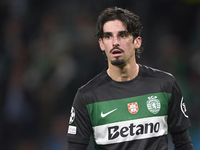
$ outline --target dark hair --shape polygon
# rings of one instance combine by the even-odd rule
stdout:
[[[106,22],[114,20],[118,20],[122,21],[122,22],[125,26],[126,27],[128,32],[132,35],[134,39],[141,35],[142,29],[142,25],[139,20],[139,16],[136,15],[126,9],[124,9],[116,7],[110,7],[112,8],[108,8],[104,10],[103,10],[97,19],[95,32],[95,36],[98,40],[99,39],[103,37],[103,26]],[[142,48],[138,48],[140,49],[136,49],[136,56],[139,57],[143,50]]]

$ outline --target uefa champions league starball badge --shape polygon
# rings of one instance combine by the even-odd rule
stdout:
[[[75,110],[72,106],[71,110],[71,114],[69,122],[70,125],[75,119]]]

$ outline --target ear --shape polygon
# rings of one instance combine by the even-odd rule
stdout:
[[[141,37],[137,37],[134,41],[134,44],[136,49],[140,48],[142,41]]]
[[[102,38],[100,38],[98,42],[99,42],[99,45],[102,51],[105,51],[104,44]]]

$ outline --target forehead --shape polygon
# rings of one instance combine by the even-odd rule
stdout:
[[[103,32],[114,32],[123,31],[127,31],[127,30],[125,26],[122,22],[123,21],[117,20],[112,20],[114,21],[109,21],[104,24],[103,28]]]

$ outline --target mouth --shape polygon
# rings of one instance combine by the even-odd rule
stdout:
[[[118,50],[113,50],[111,53],[114,55],[121,54],[122,52],[123,51],[116,49]]]
[[[112,55],[116,56],[120,56],[124,51],[124,50],[118,47],[114,47],[110,52]]]
[[[113,49],[111,52],[111,54],[115,57],[120,57],[123,52],[121,49]]]

